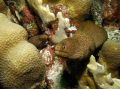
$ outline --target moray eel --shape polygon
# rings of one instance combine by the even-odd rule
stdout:
[[[31,37],[28,41],[34,45],[39,49],[42,49],[45,45],[48,38],[48,36],[46,35],[38,35]]]
[[[8,9],[5,3],[3,2],[6,0],[2,1],[4,0],[0,0],[0,13],[2,13],[6,15],[7,15]]]
[[[81,89],[88,84],[91,89],[96,89],[95,86],[94,81],[92,81],[90,77],[88,75],[86,71],[87,65],[88,64],[90,55],[94,53],[96,49],[100,47],[107,39],[107,33],[104,29],[100,27],[95,25],[95,24],[90,21],[88,21],[80,23],[78,30],[76,31],[73,37],[67,38],[63,40],[59,43],[55,45],[55,54],[58,56],[63,57],[61,58],[65,59],[66,64],[66,68],[67,72],[70,72],[68,73],[74,75],[77,80],[77,82],[78,82]]]
[[[91,21],[88,21],[80,23],[79,28],[79,30],[83,31],[83,32],[94,40],[96,48],[102,47],[101,46],[107,39],[108,38],[106,30],[102,27],[96,25],[92,22]],[[78,32],[78,34],[79,34],[79,33]]]
[[[107,39],[107,32],[102,28],[96,25],[90,21],[88,21],[81,23],[81,24],[79,28],[76,32],[74,36],[70,38],[67,38],[61,41],[60,43],[56,44],[55,49],[55,54],[61,57],[62,57],[70,59],[79,59],[81,60],[87,58],[93,53],[95,49],[101,46]]]
[[[67,38],[63,40],[58,44],[55,46],[55,51],[56,55],[67,58],[72,59],[83,59],[89,56],[90,56],[91,52],[92,54],[95,49],[94,41],[88,36],[82,32],[79,32],[79,34],[75,34],[74,37],[68,38]]]

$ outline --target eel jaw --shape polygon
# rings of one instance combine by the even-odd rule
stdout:
[[[68,58],[69,54],[70,53],[66,51],[66,46],[62,43],[60,43],[56,45],[55,48],[55,53],[56,55],[61,57]]]
[[[55,54],[58,56],[66,58],[68,58],[68,53],[63,51],[57,50],[55,50]]]

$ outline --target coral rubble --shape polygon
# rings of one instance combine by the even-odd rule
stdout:
[[[42,59],[39,54],[39,52],[34,45],[33,45],[27,41],[28,34],[27,33],[23,27],[17,24],[13,23],[7,19],[7,18],[4,14],[0,13],[0,82],[2,83],[3,87],[11,89],[28,89],[36,83],[42,83],[45,77],[46,68],[44,63]]]

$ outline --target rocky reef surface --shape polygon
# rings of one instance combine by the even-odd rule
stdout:
[[[0,23],[0,85],[5,89],[66,89],[120,89],[119,82],[120,74],[119,76],[120,68],[120,34],[120,10],[119,12],[120,6],[120,0],[4,0],[0,2],[0,18],[1,16]],[[22,29],[21,33],[18,31]],[[20,25],[20,29],[18,29]]]

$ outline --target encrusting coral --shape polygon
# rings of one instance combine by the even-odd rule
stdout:
[[[39,22],[42,24],[38,26],[46,32],[43,33],[47,34],[51,41],[56,44],[57,43],[58,43],[64,39],[70,36],[72,36],[72,34],[73,34],[76,29],[77,31],[77,23],[74,22],[76,21],[73,21],[68,12],[68,8],[62,4],[52,5],[47,4],[47,5],[42,2],[44,1],[40,0],[39,1],[37,0],[33,0],[35,1],[29,0],[27,0],[28,3],[31,8],[35,10],[36,14],[39,15],[39,16],[41,20]],[[68,34],[67,32],[68,30]]]
[[[28,8],[27,4],[25,0],[4,0],[5,3],[9,5],[8,6],[10,10],[11,14],[12,12],[12,16],[14,16],[17,20],[18,23],[26,29],[28,33],[28,37],[31,37],[39,34],[39,30],[36,22],[35,17],[31,12],[29,9],[29,6]]]
[[[44,81],[45,74],[46,70],[45,65],[42,59],[39,54],[39,52],[34,45],[30,43],[27,41],[28,35],[25,29],[21,26],[17,24],[13,23],[7,19],[7,18],[4,14],[0,13],[0,82],[3,86],[4,88],[15,89],[30,89],[30,87],[37,83],[42,83],[42,81]]]
[[[102,27],[103,17],[102,6],[100,0],[93,0],[92,7],[91,8],[91,12],[93,19],[94,23],[97,25]]]
[[[89,71],[93,76],[93,78],[96,84],[97,88],[98,89],[120,89],[120,79],[112,78],[111,79],[111,74],[110,72],[107,76],[106,71],[104,67],[105,66],[103,66],[96,62],[96,61],[93,55],[91,55],[90,60],[90,61],[87,66],[87,67]]]
[[[112,77],[119,78],[119,74],[120,60],[120,44],[119,43],[114,41],[109,40],[105,42],[102,47],[99,60],[98,61],[105,66],[107,72],[112,74]]]
[[[70,15],[75,21],[79,22],[84,21],[87,16],[88,16],[90,9],[90,8],[92,4],[92,1],[94,0],[43,0],[43,3],[46,4],[46,3],[52,5],[61,3],[69,8],[68,9]]]
[[[65,7],[66,5],[69,9],[70,16],[74,19],[76,20],[74,21],[80,22],[85,20],[85,17],[86,19],[89,14],[90,8],[92,4],[92,1],[94,0],[66,0],[65,3]],[[76,7],[77,7],[77,8],[76,9]],[[83,8],[84,8],[84,9],[83,10]]]

